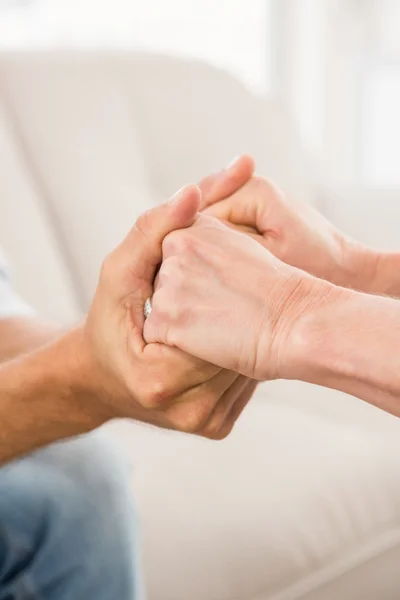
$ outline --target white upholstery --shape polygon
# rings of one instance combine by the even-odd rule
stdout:
[[[397,420],[350,397],[293,382],[263,385],[229,439],[219,444],[122,422],[114,427],[135,460],[135,491],[143,523],[144,560],[150,600],[378,600],[398,600],[400,593],[400,428]],[[55,54],[0,55],[0,240],[13,265],[18,289],[42,313],[66,322],[87,308],[103,255],[119,241],[139,213],[167,196],[177,188],[223,166],[236,154],[246,151],[256,156],[260,172],[271,175],[295,197],[317,202],[317,192],[289,120],[275,101],[253,97],[229,75],[202,64],[152,56]]]
[[[40,56],[6,56],[0,63],[4,109],[19,137],[22,167],[33,180],[29,195],[40,192],[39,203],[46,219],[51,219],[60,240],[64,242],[64,259],[72,268],[77,293],[85,305],[90,300],[103,254],[119,241],[139,213],[152,204],[158,202],[189,181],[195,181],[205,174],[221,168],[238,153],[248,151],[257,157],[260,172],[269,173],[299,195],[310,197],[307,179],[303,175],[294,144],[287,132],[288,124],[278,110],[266,111],[265,100],[253,98],[231,77],[200,64],[180,62],[150,56],[126,58],[89,56],[83,60],[77,55],[50,55],[44,59]],[[47,292],[38,308],[47,311],[50,305]],[[15,204],[14,192],[7,191],[5,202]],[[22,197],[20,184],[15,193],[16,198]],[[291,167],[288,178],[285,162]],[[31,294],[31,285],[25,292]]]

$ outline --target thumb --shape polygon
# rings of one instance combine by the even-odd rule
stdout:
[[[255,166],[254,161],[249,155],[242,155],[233,161],[228,167],[216,174],[211,175],[203,179],[199,184],[202,195],[201,204],[201,210],[213,205],[223,200],[236,192],[250,180],[254,173]]]
[[[203,212],[225,221],[227,221],[234,225],[241,226],[250,227],[263,234],[272,223],[278,215],[282,214],[285,204],[283,200],[283,195],[277,187],[270,181],[264,178],[256,176],[230,197],[206,208]]]
[[[171,200],[142,214],[138,219],[126,238],[115,251],[115,265],[119,265],[118,269],[123,287],[128,286],[146,295],[151,295],[156,270],[162,259],[162,242],[169,233],[175,230],[191,226],[195,220],[200,204],[201,193],[198,187],[191,185],[181,189]],[[117,273],[115,273],[116,279],[118,279]],[[136,283],[141,282],[139,287]]]

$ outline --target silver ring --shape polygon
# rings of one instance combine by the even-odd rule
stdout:
[[[150,316],[152,309],[151,298],[147,298],[144,305],[144,316],[145,320]]]

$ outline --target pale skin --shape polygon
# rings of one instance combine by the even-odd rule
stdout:
[[[191,226],[199,209],[198,189],[192,185],[179,192],[173,200],[142,215],[119,247],[107,257],[103,265],[96,294],[86,320],[82,325],[61,335],[56,329],[33,319],[11,319],[0,321],[0,423],[0,465],[56,440],[87,432],[115,417],[126,417],[219,440],[229,434],[236,420],[254,392],[256,382],[236,372],[230,371],[159,343],[146,344],[142,337],[144,300],[152,294],[156,270],[162,258],[162,241],[171,231]],[[221,173],[206,178],[200,185],[204,196],[212,203],[229,196],[251,178],[254,166],[251,159],[243,157]]]
[[[398,352],[400,329],[400,301],[383,295],[400,295],[400,255],[376,252],[348,239],[311,208],[290,202],[269,182],[258,177],[251,180],[229,198],[219,202],[199,198],[204,212],[190,229],[173,232],[163,242],[163,261],[153,299],[153,310],[145,324],[144,335],[147,342],[159,341],[261,381],[280,378],[301,380],[337,389],[358,397],[400,417],[400,356]],[[216,217],[229,223],[230,227],[224,226]]]
[[[364,292],[400,297],[400,253],[387,253],[374,250],[344,235],[311,206],[289,200],[271,181],[259,176],[252,178],[243,186],[228,198],[220,201],[203,197],[203,212],[213,216],[252,236],[282,261],[334,284]]]

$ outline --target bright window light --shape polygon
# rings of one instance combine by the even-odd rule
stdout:
[[[264,92],[270,88],[271,60],[270,32],[271,24],[271,0],[159,0],[136,1],[132,0],[35,0],[15,1],[15,8],[11,8],[11,0],[7,0],[7,7],[0,11],[0,46],[6,47],[66,45],[76,47],[121,47],[138,48],[201,59],[230,71],[254,89]]]
[[[400,116],[399,112],[400,102],[400,64],[381,65],[372,70],[368,77],[364,98],[365,107],[363,120],[364,124],[364,134],[362,138],[363,173],[366,182],[372,185],[390,187],[400,185]]]

